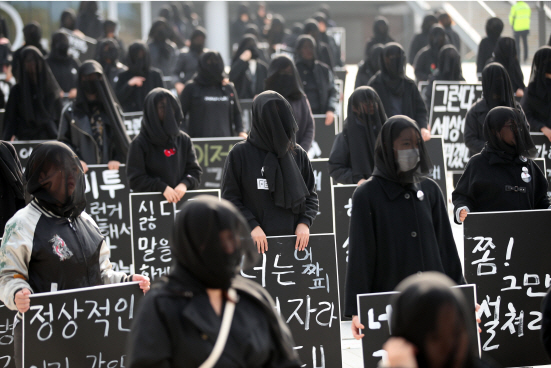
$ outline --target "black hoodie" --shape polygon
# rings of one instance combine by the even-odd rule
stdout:
[[[439,51],[445,45],[449,43],[449,40],[445,31],[440,25],[433,25],[429,34],[429,44],[421,49],[417,54],[413,62],[413,64],[415,71],[416,81],[428,81],[429,76],[433,74],[437,67]]]
[[[503,21],[500,18],[494,17],[488,19],[486,23],[486,31],[487,37],[483,38],[480,43],[478,48],[477,57],[477,74],[481,75],[483,69],[486,64],[487,60],[491,58],[496,45],[500,37],[504,27]]]
[[[432,26],[438,22],[437,18],[433,15],[428,15],[424,17],[421,29],[421,33],[416,34],[413,39],[410,45],[409,53],[408,57],[408,61],[412,66],[414,61],[415,57],[419,51],[421,49],[429,44],[429,33]]]

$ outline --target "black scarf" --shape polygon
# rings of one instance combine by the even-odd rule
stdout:
[[[515,40],[510,37],[502,37],[497,42],[493,53],[495,62],[502,64],[508,73],[511,81],[514,86],[524,87],[524,77],[518,59]]]
[[[295,46],[295,54],[294,52],[295,59],[295,63],[297,64],[301,63],[307,66],[308,68],[313,69],[313,68],[318,56],[317,54],[316,41],[312,36],[308,35],[302,35],[297,38]],[[304,59],[303,55],[302,48],[305,44],[309,44],[314,50],[313,54],[313,59],[310,60]]]
[[[374,89],[370,87],[363,86],[358,88],[353,92],[348,101],[348,111],[347,120],[345,124],[345,131],[350,151],[350,157],[352,169],[354,177],[361,177],[366,179],[370,177],[374,169],[374,156],[376,141],[380,131],[387,119],[382,102]]]
[[[197,83],[204,86],[220,86],[223,80],[226,76],[224,72],[224,63],[222,58],[220,54],[216,51],[209,51],[202,54],[199,60],[197,73],[193,80]]]
[[[295,137],[298,128],[289,103],[278,93],[271,91],[265,91],[254,98],[252,110],[252,128],[247,140],[256,147],[267,152],[263,165],[264,175],[267,180],[269,190],[276,206],[291,210],[295,215],[304,212],[306,196],[310,194],[293,156],[296,145]]]
[[[429,41],[430,51],[434,58],[437,59],[439,54],[440,49],[445,45],[449,43],[449,41],[446,32],[442,26],[435,24],[431,28],[429,35]]]
[[[33,150],[26,167],[25,176],[27,184],[27,190],[38,202],[40,206],[59,216],[73,219],[79,216],[86,206],[84,173],[79,159],[68,146],[61,142],[53,141],[40,144]]]
[[[293,61],[288,55],[277,55],[271,62],[268,71],[268,76],[265,81],[265,90],[271,90],[278,93],[288,100],[298,100],[305,96],[299,74]]]
[[[106,75],[109,75],[111,69],[116,69],[120,53],[119,46],[117,42],[113,39],[107,38],[100,41],[97,46],[96,56],[96,60],[100,63]],[[111,61],[108,64],[107,60]]]
[[[406,81],[405,71],[406,61],[405,52],[399,43],[391,42],[386,44],[381,54],[379,64],[383,82],[391,94],[398,96],[402,96],[405,89],[405,79]]]
[[[146,97],[144,103],[143,119],[139,135],[144,137],[154,145],[166,148],[172,148],[174,145],[174,139],[178,136],[180,131],[179,127],[183,119],[183,115],[181,109],[179,101],[171,92],[163,88],[154,88]],[[163,98],[167,100],[164,117],[163,121],[160,121],[157,110],[157,103]]]
[[[140,41],[136,41],[129,46],[126,65],[133,76],[141,76],[147,79],[149,75],[150,65],[151,65],[149,51],[147,45]]]
[[[193,32],[191,35],[190,39],[190,43],[189,50],[199,55],[203,53],[205,38],[206,40],[206,31],[205,29],[201,27],[197,27]],[[197,42],[197,37],[202,37],[204,41],[200,42]]]
[[[15,198],[25,200],[25,188],[23,178],[22,168],[17,156],[12,155],[13,147],[9,148],[10,143],[0,141],[0,174],[11,187]]]
[[[174,32],[166,21],[162,18],[158,18],[151,27],[149,34],[149,44],[154,43],[158,48],[160,53],[159,56],[164,59],[167,59],[171,57],[173,51],[173,47],[168,42],[173,35]]]
[[[452,81],[464,81],[462,74],[461,57],[454,45],[446,45],[441,48],[438,56],[437,71],[435,74],[435,80]]]
[[[494,62],[485,66],[482,72],[482,79],[483,97],[489,109],[490,110],[497,106],[505,106],[513,108],[516,106],[514,98],[514,91],[508,74],[504,67],[498,63]]]
[[[533,60],[529,85],[522,101],[523,105],[527,107],[540,120],[545,121],[549,121],[551,112],[551,79],[547,78],[545,74],[551,73],[551,47],[547,46],[542,46],[535,54]]]

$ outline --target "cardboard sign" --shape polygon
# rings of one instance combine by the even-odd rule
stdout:
[[[14,339],[13,330],[14,326],[13,323],[17,312],[9,309],[2,303],[0,303],[0,368],[15,368],[14,353]]]
[[[16,141],[10,142],[14,147],[17,153],[17,155],[21,163],[24,172],[26,168],[27,163],[34,148],[38,145],[47,141],[41,141],[37,140],[35,141]]]
[[[315,178],[315,189],[318,196],[319,206],[318,213],[310,229],[310,234],[333,233],[333,209],[331,185],[331,179],[327,169],[328,159],[313,159],[311,162]]]
[[[196,152],[197,160],[203,171],[201,178],[201,182],[198,189],[216,189],[221,188],[221,183],[223,176],[223,170],[227,156],[235,144],[243,140],[243,138],[237,137],[221,137],[219,138],[193,138],[192,140]]]
[[[76,59],[78,59],[82,62],[87,61],[85,60],[95,59],[97,42],[95,39],[86,36],[82,37],[76,35],[70,30],[64,28],[60,28],[59,31],[63,33],[68,37],[69,43],[69,47],[68,54]]]
[[[545,169],[543,171],[550,185],[551,185],[551,143],[547,137],[542,133],[530,133],[530,134],[538,152],[537,157],[545,161]]]
[[[143,116],[143,112],[128,112],[123,114],[123,120],[125,125],[126,131],[131,140],[131,141],[139,134],[141,127]]]
[[[425,143],[428,153],[433,165],[432,179],[436,181],[440,188],[445,198],[446,206],[448,205],[447,194],[446,174],[447,172],[443,150],[444,145],[443,140],[441,136],[432,136],[430,140]]]
[[[338,115],[335,115],[335,120],[332,125],[326,126],[325,123],[326,114],[314,114],[315,133],[310,150],[309,149],[308,155],[310,159],[321,158],[327,158],[328,160],[337,133],[338,135],[339,120]]]

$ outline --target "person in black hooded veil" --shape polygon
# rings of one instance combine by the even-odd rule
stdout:
[[[249,34],[245,34],[232,60],[231,69],[229,75],[230,81],[234,83],[235,88],[240,99],[252,99],[256,95],[260,93],[264,90],[264,81],[268,74],[268,66],[261,58],[261,52],[257,45],[257,38]]]
[[[162,18],[158,18],[152,25],[149,34],[149,39],[147,43],[149,50],[151,66],[160,70],[165,75],[169,76],[171,75],[178,57],[179,52],[174,42],[170,41],[170,37],[173,32],[166,20]]]
[[[120,49],[115,39],[109,38],[105,38],[98,42],[96,50],[96,59],[101,65],[104,71],[105,76],[109,82],[114,91],[114,89],[121,73],[126,71],[129,69],[119,61],[120,55]]]
[[[266,91],[254,98],[252,110],[252,127],[248,139],[235,145],[228,155],[224,167],[222,185],[222,198],[229,200],[239,209],[247,221],[259,253],[268,251],[267,236],[297,235],[297,239],[295,249],[304,250],[309,242],[309,230],[318,212],[319,204],[315,188],[315,179],[310,161],[305,151],[295,141],[297,126],[290,104],[279,94],[273,91]]]
[[[301,34],[304,27],[304,25],[303,24],[299,22],[295,22],[291,28],[290,33],[291,34],[286,35],[283,41],[284,44],[289,48],[294,49],[295,47],[296,41]]]
[[[421,29],[421,33],[416,34],[413,39],[410,45],[409,53],[408,58],[408,62],[413,65],[413,61],[414,61],[417,54],[421,49],[429,45],[430,42],[429,37],[429,33],[433,25],[437,24],[438,22],[437,18],[434,15],[430,14],[424,17]]]
[[[483,38],[480,43],[478,48],[477,57],[477,74],[481,79],[481,74],[485,66],[488,59],[490,59],[503,30],[504,24],[501,19],[496,17],[492,17],[487,20],[485,28],[487,37]]]
[[[268,70],[268,76],[265,81],[265,90],[275,91],[281,95],[288,101],[292,108],[294,116],[298,126],[298,130],[296,134],[296,143],[302,147],[307,153],[310,149],[315,133],[315,128],[313,116],[308,100],[302,86],[301,80],[295,65],[292,59],[285,55],[279,55],[273,59]]]
[[[234,23],[233,22],[230,28],[230,43],[232,47],[239,42],[245,33],[245,30],[251,22],[249,5],[246,3],[241,3],[238,8],[238,16]]]
[[[329,172],[334,181],[341,184],[360,184],[367,180],[372,174],[374,169],[374,161],[375,143],[382,126],[387,120],[383,105],[374,89],[365,85],[356,89],[349,98],[347,118],[344,123],[343,131],[336,136],[330,155],[328,163]]]
[[[284,39],[289,33],[285,28],[285,20],[282,16],[278,14],[274,14],[272,18],[271,23],[269,27],[266,32],[266,39],[269,45],[269,50],[270,54],[275,52],[276,45],[280,45],[284,43]]]
[[[346,278],[344,315],[353,317],[352,329],[354,337],[358,337],[358,314],[356,296],[360,294],[392,291],[403,279],[418,272],[435,271],[446,274],[457,283],[463,284],[462,266],[459,258],[446,208],[446,202],[438,184],[428,177],[433,167],[416,122],[405,116],[394,116],[385,122],[377,139],[375,150],[375,168],[371,177],[356,189],[353,196],[349,235],[349,260]]]
[[[385,45],[379,62],[381,70],[373,76],[368,85],[372,87],[378,94],[382,102],[387,116],[391,117],[395,115],[405,115],[414,120],[417,124],[425,141],[430,139],[430,132],[428,126],[427,110],[415,82],[405,75],[406,58],[403,48],[397,43],[391,43]]]
[[[46,57],[48,53],[42,46],[41,42],[42,35],[42,31],[41,26],[36,22],[34,21],[24,26],[23,31],[24,38],[25,42],[23,46],[22,46],[13,53],[13,74],[18,83],[21,77],[20,73],[21,71],[20,67],[21,63],[21,54],[24,48],[28,46],[32,46],[39,50],[40,54],[44,57]]]
[[[356,77],[355,84],[355,88],[368,85],[369,81],[380,69],[379,63],[384,46],[385,45],[379,44],[374,44],[364,58],[358,65],[358,71]]]
[[[436,70],[428,77],[428,86],[424,90],[424,96],[427,108],[431,106],[432,90],[434,81],[465,81],[465,80],[462,74],[461,57],[455,46],[449,44],[442,47],[439,52]]]
[[[167,89],[157,88],[149,93],[145,100],[143,118],[140,132],[130,145],[126,169],[130,188],[135,192],[162,192],[169,203],[175,203],[182,199],[187,190],[195,189],[199,184],[202,171],[198,163],[193,145],[189,136],[183,132],[179,128],[183,118],[179,102]]]
[[[491,63],[486,65],[482,72],[482,84],[483,94],[481,98],[473,104],[466,114],[464,132],[464,140],[466,145],[469,150],[469,155],[472,156],[482,151],[485,145],[486,141],[484,134],[484,122],[489,111],[495,107],[500,106],[505,106],[513,108],[519,108],[524,115],[519,103],[514,100],[514,92],[507,72],[501,64],[497,63]]]
[[[76,29],[76,14],[74,10],[70,8],[64,9],[60,17],[60,28],[64,28],[70,31],[75,31]]]
[[[415,70],[416,82],[427,81],[437,67],[439,51],[445,45],[449,43],[449,41],[444,28],[439,25],[433,25],[429,34],[429,44],[421,49],[417,54],[413,62],[413,66]]]
[[[316,49],[316,43],[312,36],[308,35],[302,35],[297,40],[295,51],[295,63],[301,79],[304,91],[308,99],[311,109],[314,114],[326,114],[325,125],[331,125],[334,121],[334,114],[338,107],[339,93],[335,85],[333,73],[327,65],[317,60]]]
[[[368,53],[369,49],[376,44],[381,44],[386,45],[384,44],[395,41],[389,36],[389,29],[388,20],[383,16],[376,16],[373,26],[373,35],[371,39],[366,44],[364,51],[364,55]]]
[[[19,311],[14,330],[15,367],[23,367],[20,360],[22,356],[22,319],[21,314],[27,312],[33,303],[29,298],[30,294],[50,292],[54,283],[59,291],[131,281],[140,281],[140,287],[146,292],[149,288],[149,278],[141,275],[128,275],[123,272],[114,272],[109,259],[110,251],[98,226],[86,212],[85,177],[78,158],[68,146],[60,142],[45,142],[34,148],[26,167],[25,176],[27,191],[34,198],[27,206],[17,212],[8,222],[5,228],[0,255],[0,298],[9,309]]]
[[[99,39],[102,35],[103,31],[103,20],[99,14],[98,1],[81,1],[79,7],[76,25],[77,29],[87,36],[95,39]]]
[[[487,63],[497,62],[503,65],[509,75],[512,86],[515,92],[515,96],[519,98],[523,97],[525,87],[524,78],[517,55],[515,39],[508,37],[501,37],[497,42],[494,50],[493,51],[493,57],[487,60]]]
[[[66,98],[71,99],[76,98],[77,72],[81,62],[68,55],[69,43],[68,37],[63,32],[55,32],[52,36],[51,51],[46,60],[51,70]]]
[[[197,27],[193,32],[190,39],[190,43],[188,52],[184,52],[179,54],[173,73],[173,79],[175,82],[175,87],[179,95],[182,93],[186,83],[192,79],[197,71],[199,63],[199,59],[205,51],[206,30],[201,27]]]
[[[519,110],[503,106],[498,106],[489,111],[484,122],[484,135],[486,142],[484,149],[470,159],[452,194],[455,222],[459,224],[464,221],[469,212],[511,211],[541,209],[547,209],[551,205],[547,196],[548,184],[547,179],[537,164],[531,159],[537,156],[537,150],[531,138],[528,127],[524,118]]]
[[[145,98],[149,92],[155,88],[164,88],[163,75],[161,71],[151,66],[148,46],[139,40],[130,45],[128,52],[126,66],[127,64],[128,70],[121,73],[115,86],[115,92],[118,99],[124,112],[129,112],[142,111]]]
[[[331,50],[327,44],[322,41],[318,23],[315,19],[308,19],[305,21],[303,33],[311,36],[315,40],[315,44],[316,58],[321,62],[327,65],[332,70],[334,69],[335,63]]]
[[[239,275],[240,265],[243,259],[244,269],[254,266],[257,259],[247,222],[235,207],[228,201],[210,196],[201,196],[185,203],[180,212],[176,215],[172,232],[171,249],[175,262],[167,277],[163,278],[145,297],[141,303],[130,332],[127,359],[129,368],[164,367],[175,366],[185,368],[195,368],[201,366],[209,357],[218,338],[224,335],[222,326],[231,323],[223,351],[211,366],[234,368],[264,367],[269,368],[299,368],[301,364],[295,351],[293,339],[285,322],[274,309],[274,301],[262,286]]]
[[[125,163],[130,141],[122,117],[122,112],[113,95],[99,63],[93,60],[88,60],[82,64],[78,71],[77,99],[65,107],[61,116],[58,140],[70,146],[79,158],[85,173],[88,169],[87,164],[107,164],[110,170],[118,170],[121,162]]]
[[[2,134],[2,140],[47,140],[56,139],[58,132],[58,124],[62,105],[61,98],[62,92],[51,70],[39,50],[32,46],[26,46],[20,54],[19,64],[20,78],[17,84],[11,89],[4,116],[4,126]]]
[[[25,206],[25,189],[23,175],[23,170],[15,149],[9,142],[4,141],[0,141],[0,227],[0,231],[3,231],[8,220],[19,210]]]
[[[126,55],[126,49],[123,42],[121,38],[117,36],[116,32],[118,24],[114,20],[106,19],[103,24],[103,39],[108,38],[106,39],[111,39],[115,41],[118,47],[119,51],[119,59],[124,60]]]
[[[327,34],[328,25],[327,24],[327,18],[323,12],[316,12],[313,17],[318,23],[318,28],[320,33],[319,40],[324,43],[328,46],[331,52],[331,56],[335,66],[341,67],[345,66],[341,58],[341,49],[333,36]]]
[[[551,47],[547,46],[542,46],[535,54],[533,60],[529,85],[521,102],[523,108],[532,131],[544,133],[547,138],[551,141],[551,122],[549,118],[551,115]]]
[[[224,63],[220,54],[215,51],[209,51],[202,54],[199,62],[197,75],[186,86],[180,96],[181,105],[184,116],[190,116],[184,129],[192,138],[205,137],[221,137],[240,136],[246,139],[247,135],[242,124],[241,109],[234,84],[225,80]]]

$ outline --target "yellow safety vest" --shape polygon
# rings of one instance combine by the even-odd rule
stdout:
[[[514,31],[517,32],[531,29],[530,28],[530,23],[531,11],[530,6],[526,4],[527,3],[523,1],[519,1],[514,5],[512,6],[509,17],[509,21],[512,26]]]

